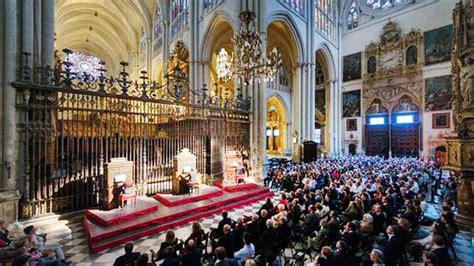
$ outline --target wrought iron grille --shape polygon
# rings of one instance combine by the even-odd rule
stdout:
[[[20,202],[21,219],[53,212],[61,213],[99,206],[105,190],[104,164],[116,157],[124,157],[135,162],[135,181],[144,189],[139,193],[150,195],[171,190],[172,160],[181,148],[189,148],[198,158],[198,172],[213,176],[221,176],[224,170],[224,157],[226,152],[247,147],[249,139],[249,123],[248,102],[240,94],[234,99],[220,99],[218,105],[208,96],[204,86],[198,93],[186,87],[186,78],[180,75],[169,77],[168,84],[162,85],[147,81],[146,73],[142,73],[141,82],[131,82],[125,69],[127,64],[122,62],[123,70],[118,78],[105,78],[105,69],[101,69],[98,77],[72,72],[69,61],[58,62],[55,68],[48,67],[28,68],[28,55],[24,55],[26,64],[22,67],[21,80],[13,84],[17,89],[17,108],[19,115],[19,150],[22,198]]]

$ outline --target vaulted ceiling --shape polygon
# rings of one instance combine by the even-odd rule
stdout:
[[[138,53],[139,49],[140,37],[143,31],[146,37],[150,39],[153,20],[153,16],[157,1],[155,0],[55,0],[55,17],[56,49],[60,50],[64,48],[69,48],[73,50],[78,50],[93,54],[105,61],[108,69],[116,69],[121,60],[132,62],[134,53]]]

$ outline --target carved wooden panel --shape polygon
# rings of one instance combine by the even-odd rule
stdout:
[[[366,125],[366,133],[367,147],[366,151],[367,155],[377,155],[385,157],[388,157],[389,151],[389,125]]]
[[[418,124],[408,124],[398,125],[394,124],[391,128],[391,138],[392,156],[400,157],[403,156],[417,156],[419,148],[419,129]]]

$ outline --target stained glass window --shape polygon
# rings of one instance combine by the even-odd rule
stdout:
[[[347,16],[347,27],[349,30],[357,27],[358,25],[359,13],[359,9],[357,4],[357,0],[352,0],[352,2],[349,10]]]
[[[390,8],[399,6],[406,3],[408,1],[406,0],[367,0],[366,2],[368,7],[369,7],[374,10],[385,10]]]
[[[315,0],[315,23],[317,31],[321,33],[321,34],[332,42],[336,40],[337,33],[336,20],[336,2],[338,1],[332,0]]]
[[[153,57],[155,57],[162,51],[163,43],[163,19],[160,5],[157,5],[153,25]]]
[[[180,33],[184,30],[188,28],[189,14],[189,0],[172,0],[171,5],[171,34],[173,39]]]
[[[305,14],[305,0],[279,0],[280,4],[281,3],[287,7],[294,12],[302,16],[306,15]]]
[[[221,3],[225,1],[223,0],[203,0],[203,5],[204,13],[207,13],[211,11]]]
[[[100,69],[102,67],[100,63],[101,61],[99,58],[91,54],[84,53],[79,51],[77,51],[69,55],[69,59],[72,64],[72,72],[84,73],[84,72],[95,77],[99,76],[100,72],[96,69]]]

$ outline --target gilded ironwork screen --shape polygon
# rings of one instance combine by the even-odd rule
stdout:
[[[123,62],[123,70],[118,79],[104,78],[105,69],[100,69],[100,77],[94,77],[71,72],[67,59],[55,68],[28,68],[27,64],[23,67],[20,81],[14,84],[17,89],[17,107],[19,114],[20,163],[22,176],[20,183],[23,197],[20,201],[22,218],[51,213],[62,213],[100,206],[105,190],[105,182],[103,172],[104,163],[115,157],[125,157],[135,163],[135,181],[141,189],[140,194],[150,195],[171,190],[171,182],[173,157],[183,148],[188,148],[198,157],[198,171],[213,177],[221,176],[224,170],[224,157],[227,152],[249,146],[249,124],[248,101],[243,100],[238,94],[235,99],[211,99],[204,89],[196,93],[174,79],[165,86],[147,81],[143,74],[142,83],[129,81]]]

